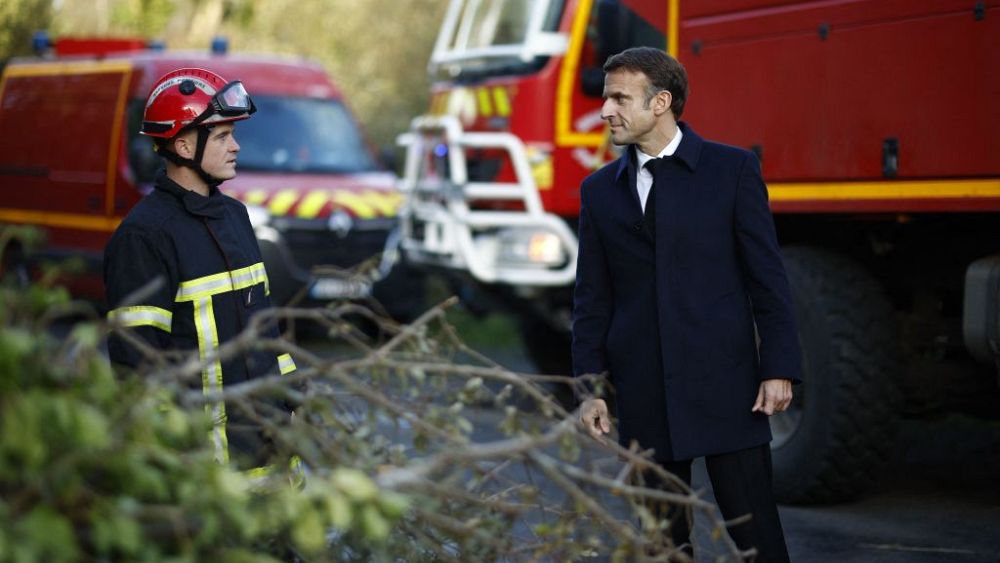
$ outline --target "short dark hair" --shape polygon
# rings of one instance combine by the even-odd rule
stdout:
[[[686,71],[681,63],[662,50],[650,47],[634,47],[621,52],[608,58],[603,67],[605,74],[621,70],[644,74],[649,82],[646,94],[646,105],[659,91],[666,90],[672,94],[671,110],[675,119],[679,119],[683,112],[688,92],[688,83]]]

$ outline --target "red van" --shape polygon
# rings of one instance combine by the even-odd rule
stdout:
[[[375,158],[341,93],[319,65],[304,60],[272,56],[230,55],[215,42],[211,53],[180,53],[148,48],[144,40],[79,40],[66,38],[54,42],[42,57],[10,60],[0,79],[0,222],[41,226],[48,232],[45,247],[33,256],[45,258],[83,257],[88,274],[73,282],[74,293],[100,301],[103,295],[100,273],[103,248],[113,230],[132,206],[152,188],[153,175],[162,164],[148,137],[138,135],[145,99],[156,78],[180,67],[201,67],[245,84],[259,109],[252,119],[239,123],[236,134],[241,147],[237,177],[222,185],[222,190],[246,203],[257,233],[276,303],[316,303],[373,296],[399,318],[412,317],[422,304],[408,279],[406,291],[396,290],[407,276],[398,270],[387,276],[391,264],[385,261],[374,275],[352,275],[351,269],[380,254],[397,224],[396,213],[402,199],[396,188],[396,177]]]

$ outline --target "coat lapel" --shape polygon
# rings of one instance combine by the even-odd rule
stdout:
[[[621,203],[629,225],[639,225],[643,220],[643,212],[636,187],[637,175],[635,146],[630,144],[619,159],[616,176],[617,190],[616,188],[617,198]],[[642,236],[651,242],[652,238],[644,227],[641,231]]]

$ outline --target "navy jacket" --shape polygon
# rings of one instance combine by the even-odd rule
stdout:
[[[746,150],[703,140],[687,124],[679,123],[684,135],[674,157],[661,165],[656,180],[656,241],[645,226],[636,188],[635,148],[630,145],[621,158],[585,178],[581,188],[578,271],[574,297],[573,340],[574,375],[608,373],[616,392],[619,435],[623,446],[636,439],[643,448],[655,448],[657,460],[678,460],[739,450],[768,442],[771,438],[767,416],[750,412],[762,378],[800,379],[800,353],[789,288],[757,158]],[[755,342],[755,324],[761,342]]]
[[[203,358],[245,329],[254,314],[270,307],[268,281],[255,235],[243,204],[213,188],[208,198],[182,188],[160,171],[154,189],[132,209],[111,238],[105,250],[104,277],[110,316],[157,350],[198,351]],[[267,374],[288,373],[295,369],[290,355],[258,350],[221,361],[207,362],[197,385],[211,391]],[[238,453],[249,455],[255,463],[264,456],[255,424],[232,405],[217,405],[212,409],[218,423],[213,436],[220,458],[228,458],[230,441]],[[130,368],[140,368],[144,358],[140,351],[115,333],[107,340],[111,362]],[[158,277],[162,282],[156,290],[135,300],[134,293]],[[276,326],[267,336],[278,337]]]

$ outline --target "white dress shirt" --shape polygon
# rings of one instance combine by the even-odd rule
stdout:
[[[636,148],[638,170],[637,174],[636,185],[638,194],[643,211],[645,211],[645,206],[653,181],[652,173],[643,167],[650,159],[673,155],[680,143],[682,135],[681,129],[677,126],[675,135],[662,151],[655,157],[646,154]]]

